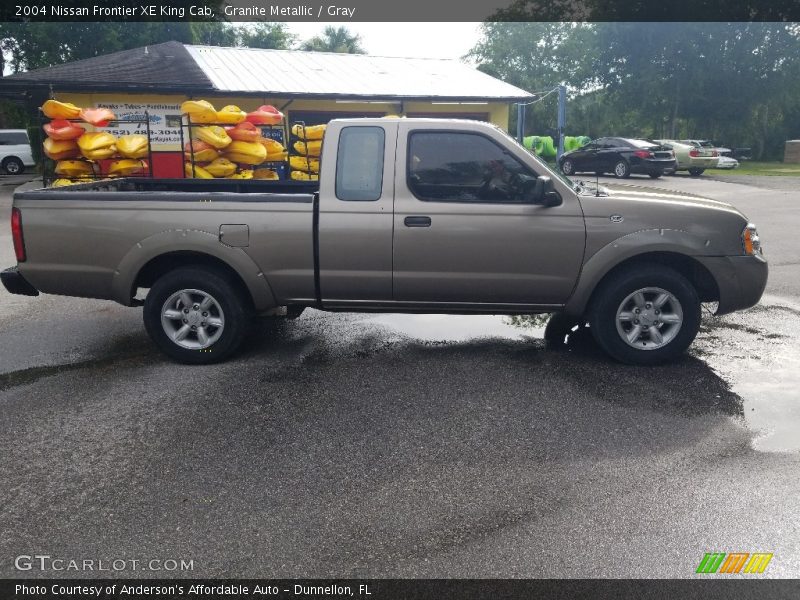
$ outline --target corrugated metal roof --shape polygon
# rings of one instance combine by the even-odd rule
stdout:
[[[372,98],[393,97],[474,100],[530,98],[529,93],[455,60],[387,57],[332,53],[186,45],[187,50],[218,91],[225,92],[243,92],[290,96],[319,96],[351,98]]]

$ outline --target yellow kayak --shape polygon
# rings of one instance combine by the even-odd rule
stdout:
[[[254,171],[251,169],[246,169],[234,174],[229,176],[228,178],[237,179],[254,179]]]
[[[55,173],[66,177],[73,177],[90,176],[96,173],[96,165],[82,160],[63,160],[57,162],[55,169]]]
[[[319,157],[321,153],[322,144],[322,140],[314,140],[305,142],[298,141],[293,144],[294,150],[299,154],[304,156]]]
[[[219,126],[207,126],[196,129],[195,132],[199,139],[218,149],[226,148],[232,141],[230,137],[223,127]]]
[[[261,137],[256,140],[264,146],[267,150],[267,154],[271,154],[282,153],[286,151],[285,147],[279,142],[270,138]]]
[[[82,152],[93,151],[114,146],[116,141],[115,137],[109,133],[100,131],[86,132],[78,138],[77,143]]]
[[[109,165],[108,174],[110,176],[127,176],[142,172],[145,170],[146,166],[145,162],[141,160],[127,159],[113,160]]]
[[[266,148],[261,144],[257,142],[247,142],[235,140],[225,149],[224,156],[233,162],[254,165],[264,162],[267,156]]]
[[[204,166],[205,170],[215,177],[228,177],[237,171],[237,165],[224,157],[216,158],[216,159]]]
[[[82,154],[85,158],[96,161],[111,158],[116,155],[116,147],[112,145],[112,146],[107,147],[89,151],[82,151]]]
[[[192,123],[214,123],[217,119],[217,112],[212,104],[204,100],[189,100],[181,103],[181,112],[188,114]]]
[[[268,153],[264,161],[262,162],[286,162],[288,158],[288,154],[285,150],[281,152],[273,153]]]
[[[291,179],[295,180],[306,181],[318,181],[320,177],[316,174],[307,173],[302,171],[292,171],[290,174]]]
[[[234,125],[240,123],[245,120],[246,116],[245,112],[235,105],[228,105],[216,112],[216,122],[221,123]]]
[[[312,172],[317,174],[319,171],[320,161],[316,159],[302,157],[300,156],[290,156],[289,162],[292,169]]]
[[[148,153],[148,143],[147,136],[139,134],[123,135],[116,142],[117,151],[122,157],[132,159],[139,159],[147,157]]]
[[[299,124],[295,124],[292,128],[292,134],[303,140],[320,140],[323,138],[326,127],[326,125],[305,126],[305,127]]]
[[[52,119],[76,119],[80,116],[81,109],[73,104],[56,101],[51,99],[46,101],[41,108],[44,115]]]
[[[189,178],[212,179],[214,178],[212,174],[207,171],[203,168],[195,164],[194,168],[191,163],[185,163],[184,168],[185,175]]]

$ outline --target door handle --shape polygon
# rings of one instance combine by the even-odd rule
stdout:
[[[404,222],[405,226],[410,227],[430,227],[432,223],[431,218],[426,216],[409,216],[404,218]]]

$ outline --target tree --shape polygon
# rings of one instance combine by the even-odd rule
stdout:
[[[246,26],[239,29],[240,33],[239,45],[252,48],[277,49],[288,49],[296,42],[296,36],[289,31],[287,24],[283,23],[259,23]]]
[[[659,138],[705,137],[724,140],[727,144],[754,147],[754,156],[779,156],[784,140],[799,135],[800,124],[792,120],[800,105],[800,36],[796,25],[777,23],[485,23],[482,38],[469,55],[480,64],[479,68],[530,91],[547,90],[560,83],[567,84],[570,96],[567,120],[569,132],[593,137],[608,135]],[[526,108],[532,133],[543,133],[543,124],[555,125],[555,104],[550,99]]]
[[[328,52],[358,54],[365,54],[366,52],[361,46],[361,36],[352,34],[346,27],[340,27],[326,26],[322,34],[311,38],[301,44],[300,49],[306,51]]]

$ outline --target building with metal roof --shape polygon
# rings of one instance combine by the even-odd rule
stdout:
[[[289,122],[322,123],[337,117],[398,115],[455,117],[487,120],[507,129],[510,104],[529,101],[531,94],[456,60],[407,58],[298,51],[203,46],[166,42],[20,73],[0,79],[0,96],[24,102],[33,110],[51,97],[80,106],[110,107],[120,118],[149,116],[154,150],[165,155],[153,158],[154,173],[164,175],[182,169],[180,104],[187,99],[206,99],[219,107],[233,103],[248,112],[263,104],[272,104],[285,113]]]

